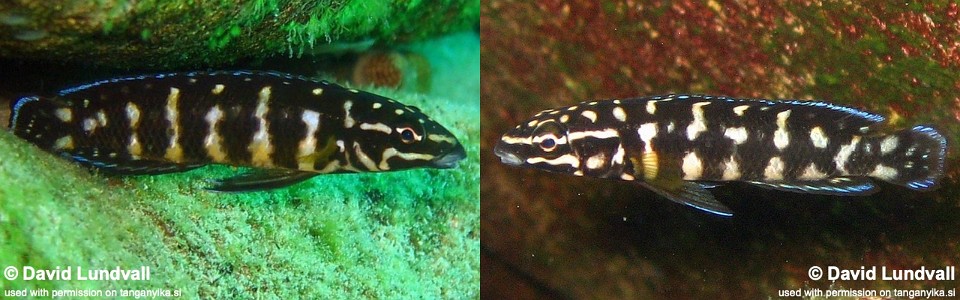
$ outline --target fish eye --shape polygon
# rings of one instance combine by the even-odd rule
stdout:
[[[566,129],[563,125],[556,122],[548,121],[539,124],[532,134],[532,143],[542,149],[543,151],[550,152],[556,149],[558,145],[566,143]]]
[[[403,127],[398,129],[402,142],[408,144],[422,140],[422,136],[418,134],[410,127]]]
[[[401,135],[402,139],[407,142],[412,142],[414,137],[412,130],[407,129],[403,129],[405,130],[402,130]]]
[[[545,138],[542,142],[541,140],[540,146],[543,150],[548,151],[552,151],[556,146],[556,141],[552,138]]]

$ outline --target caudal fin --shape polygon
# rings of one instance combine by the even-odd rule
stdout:
[[[51,147],[55,139],[65,135],[67,128],[61,125],[61,119],[72,117],[65,115],[57,116],[57,109],[62,106],[55,102],[48,99],[35,96],[29,96],[21,98],[12,104],[11,111],[12,115],[10,119],[10,129],[14,134],[43,148],[47,149]],[[65,111],[62,113],[69,113],[69,111]]]
[[[889,182],[916,190],[929,190],[935,188],[944,173],[945,158],[947,153],[947,141],[936,129],[928,126],[920,125],[908,130],[902,130],[892,135],[883,137],[880,143],[880,165],[869,175]]]

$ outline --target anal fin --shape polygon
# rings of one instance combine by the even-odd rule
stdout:
[[[864,196],[872,194],[877,191],[874,185],[870,179],[863,177],[841,177],[836,178],[813,181],[773,183],[753,181],[748,183],[775,190],[804,193],[826,195],[849,196]]]
[[[722,185],[722,183],[713,181],[700,181],[696,183],[706,189],[711,189],[716,188]]]
[[[83,155],[81,154],[65,154],[79,164],[88,167],[94,168],[110,174],[123,175],[154,175],[171,173],[188,171],[205,165],[206,164],[180,164],[166,161],[146,160],[135,160]]]
[[[658,179],[639,183],[643,186],[661,195],[674,202],[687,205],[710,213],[728,217],[733,215],[733,211],[725,205],[716,200],[710,192],[706,190],[704,185],[696,182],[684,181],[677,178],[674,180],[666,180]]]
[[[298,183],[320,174],[313,172],[306,172],[297,170],[277,169],[271,169],[269,170],[252,170],[236,176],[217,180],[207,180],[212,185],[205,189],[216,191],[225,192],[235,192],[254,191],[272,189],[284,187]]]

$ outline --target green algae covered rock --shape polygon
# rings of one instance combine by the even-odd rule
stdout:
[[[137,269],[142,266],[151,267],[151,280],[138,281],[0,280],[0,290],[70,289],[75,290],[169,290],[190,298],[238,299],[243,298],[287,299],[293,298],[326,299],[391,298],[396,299],[479,298],[479,289],[479,38],[472,33],[411,46],[430,58],[440,76],[434,86],[460,86],[456,91],[439,89],[427,96],[380,89],[369,90],[418,107],[456,134],[467,150],[468,157],[454,170],[422,169],[391,173],[323,175],[292,187],[264,192],[220,193],[206,191],[204,179],[232,176],[239,170],[222,166],[211,166],[184,173],[154,176],[109,177],[90,172],[40,150],[4,131],[0,136],[0,268],[29,266],[38,269],[75,268],[92,269]],[[447,56],[426,49],[446,49]]]
[[[479,17],[479,0],[444,0],[440,3],[419,1],[261,0],[235,1],[196,1],[192,0],[158,1],[105,0],[101,1],[69,0],[57,1],[16,0],[0,2],[0,56],[13,59],[23,58],[93,64],[116,67],[151,67],[170,68],[200,65],[221,65],[245,57],[262,57],[280,54],[297,54],[316,50],[326,44],[363,41],[385,43],[415,40],[442,33],[459,31],[477,26]]]

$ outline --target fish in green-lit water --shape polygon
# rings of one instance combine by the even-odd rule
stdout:
[[[870,177],[919,191],[934,189],[943,175],[947,148],[945,138],[933,127],[921,126],[895,131],[886,127],[883,116],[848,107],[816,101],[739,99],[699,95],[666,95],[632,99],[585,102],[574,106],[543,111],[504,134],[495,148],[495,154],[506,164],[575,175],[637,182],[671,200],[721,215],[732,215],[731,209],[716,200],[706,189],[727,181],[740,181],[778,190],[831,195],[867,195],[877,190]]]
[[[53,97],[27,96],[13,103],[10,127],[14,134],[46,150],[66,156],[81,164],[112,173],[136,175],[180,172],[208,164],[222,164],[254,167],[255,171],[220,180],[213,180],[210,189],[221,191],[259,190],[286,186],[326,173],[397,171],[414,168],[454,168],[465,156],[464,148],[449,131],[414,107],[405,105],[388,98],[331,83],[283,73],[250,71],[220,71],[148,75],[104,80],[63,90]]]

